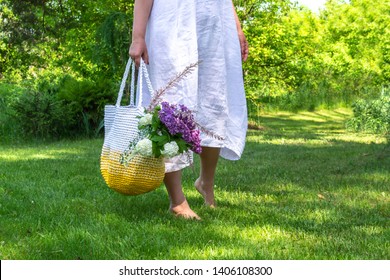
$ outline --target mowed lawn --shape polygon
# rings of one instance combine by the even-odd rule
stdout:
[[[189,221],[173,217],[168,211],[169,203],[164,186],[150,193],[134,197],[127,197],[110,190],[105,184],[99,172],[99,158],[103,139],[1,145],[0,150],[0,259],[57,259],[64,260],[87,259],[249,259],[284,259],[390,259],[390,151],[383,137],[346,132],[344,122],[352,115],[348,109],[302,113],[276,113],[259,116],[262,128],[248,131],[246,150],[241,160],[236,162],[220,160],[216,183],[217,209],[208,209],[192,185],[197,176],[199,162],[197,157],[194,170],[185,169],[183,185],[190,205],[202,217],[202,221]]]

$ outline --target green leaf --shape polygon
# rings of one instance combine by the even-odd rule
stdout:
[[[160,126],[161,126],[161,122],[158,116],[158,113],[154,113],[152,119],[152,127],[154,131],[157,131]]]
[[[161,156],[161,153],[159,145],[155,142],[152,142],[152,149],[153,155],[157,158]]]
[[[151,140],[155,142],[157,142],[158,145],[162,147],[167,143],[169,142],[169,136],[165,135],[155,135],[151,137]]]
[[[188,151],[189,147],[189,145],[184,140],[180,139],[181,140],[176,140],[176,142],[179,148],[179,153],[184,153],[182,152]]]

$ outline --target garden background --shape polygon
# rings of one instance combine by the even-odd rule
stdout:
[[[220,161],[216,182],[217,210],[205,208],[193,187],[199,163],[195,160],[195,170],[185,170],[183,186],[192,206],[204,219],[200,222],[176,220],[168,212],[168,198],[163,187],[151,193],[137,197],[124,197],[106,188],[99,172],[99,157],[103,139],[103,105],[114,103],[130,45],[133,1],[73,0],[0,0],[0,259],[390,259],[390,149],[388,144],[390,123],[390,1],[368,0],[345,1],[331,0],[317,13],[288,0],[256,0],[234,1],[250,46],[250,55],[243,67],[250,122],[245,153],[239,162]]]

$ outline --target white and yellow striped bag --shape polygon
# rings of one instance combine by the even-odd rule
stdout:
[[[139,70],[139,80],[136,99],[134,101],[135,65],[129,58],[118,95],[117,101],[115,105],[106,105],[104,113],[104,125],[105,129],[104,140],[100,162],[100,167],[102,175],[107,185],[112,189],[122,194],[129,195],[139,195],[153,190],[159,187],[162,183],[165,171],[165,166],[162,158],[135,156],[127,166],[120,163],[121,154],[128,148],[129,143],[138,136],[138,117],[144,113],[142,105],[142,91],[143,77],[145,78],[148,89],[152,95],[153,90],[150,82],[146,67],[142,59]],[[120,106],[127,79],[131,68],[132,69],[130,92],[130,105],[124,106]]]

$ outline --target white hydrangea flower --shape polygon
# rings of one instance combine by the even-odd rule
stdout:
[[[164,146],[164,150],[162,151],[162,155],[165,157],[169,158],[173,157],[177,155],[179,151],[179,148],[176,142],[174,141],[167,143]]]
[[[143,156],[147,156],[149,157],[153,155],[152,148],[152,142],[150,139],[146,138],[143,138],[145,139],[140,140],[136,145],[133,152],[136,154],[139,154]]]
[[[139,121],[139,125],[142,126],[148,125],[152,123],[152,119],[153,115],[149,113],[146,114],[142,117],[141,117]]]

